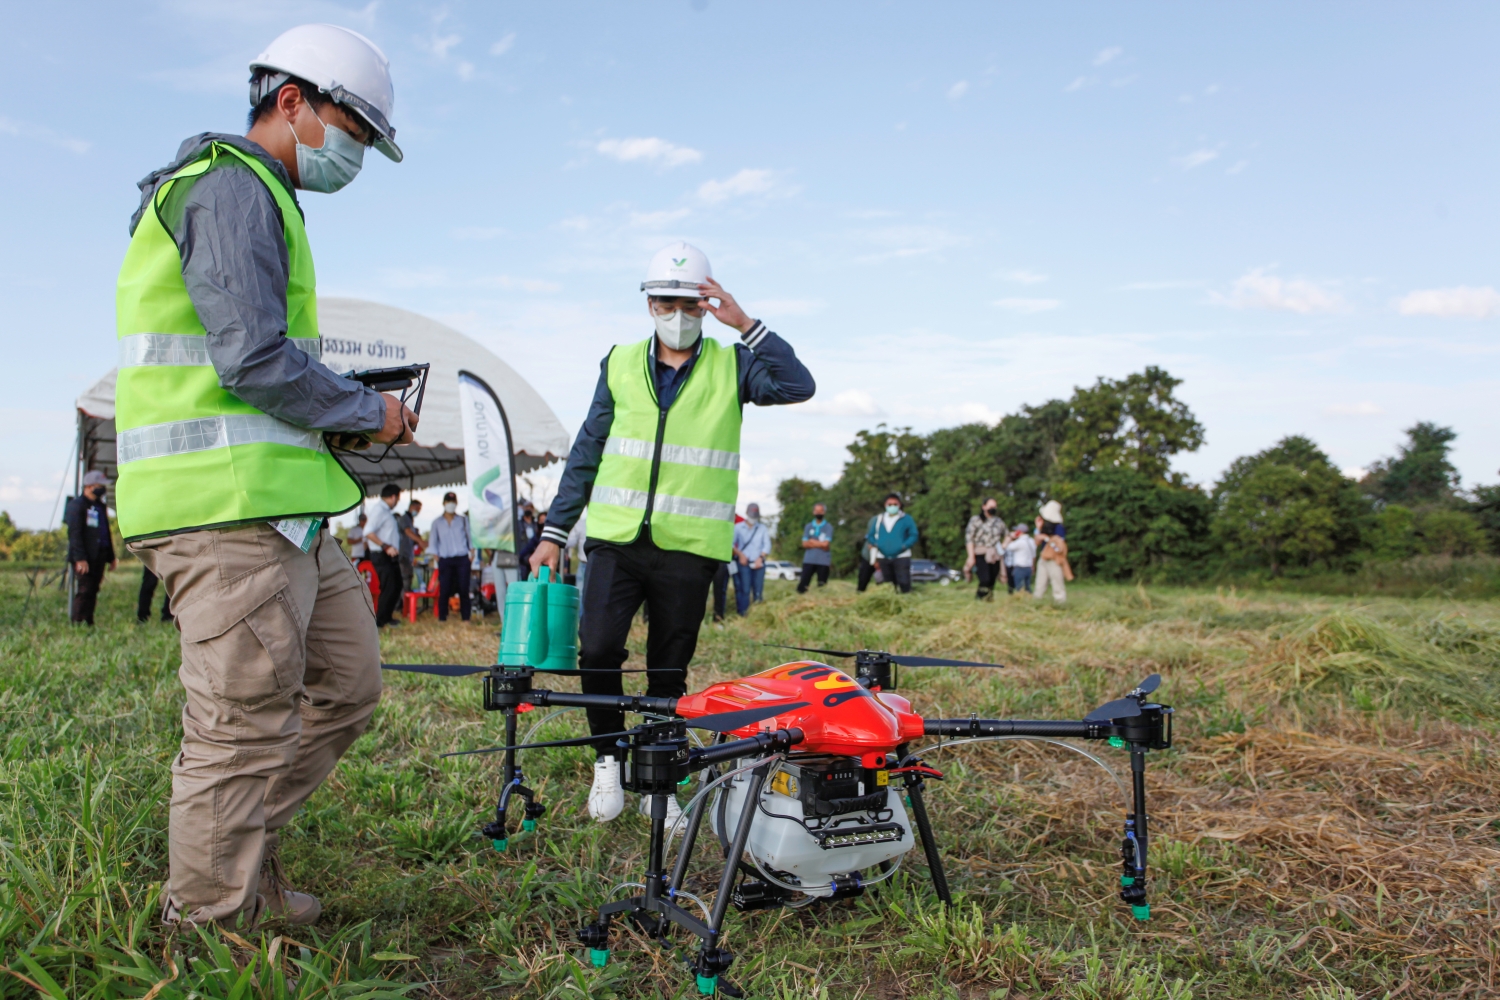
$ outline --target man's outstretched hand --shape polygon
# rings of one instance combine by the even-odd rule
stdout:
[[[530,571],[533,576],[538,573],[541,566],[546,565],[552,570],[553,579],[559,579],[559,570],[561,549],[555,542],[544,540],[538,544],[530,559]]]

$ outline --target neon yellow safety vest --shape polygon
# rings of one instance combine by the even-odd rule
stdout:
[[[280,210],[288,252],[287,337],[316,360],[319,356],[314,267],[301,213],[290,191],[262,162],[230,145],[214,142],[202,155],[159,186],[149,212],[143,213],[125,257],[117,284],[118,371],[116,386],[117,479],[116,506],[121,532],[128,539],[283,518],[325,516],[345,511],[361,503],[363,487],[332,457],[319,431],[298,427],[260,411],[222,387],[208,354],[206,332],[185,287],[179,250],[161,216],[164,201],[176,181],[206,173],[220,156],[234,157],[252,170],[272,193]]]
[[[614,414],[588,507],[587,537],[623,544],[634,542],[646,524],[656,546],[724,561],[732,557],[734,507],[737,497],[742,412],[738,386],[738,363],[735,350],[706,337],[692,369],[669,409],[664,410],[658,405],[653,374],[652,339],[613,349],[607,362],[607,382],[614,401]]]

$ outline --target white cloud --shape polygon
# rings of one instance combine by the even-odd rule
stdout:
[[[459,77],[466,81],[471,80],[475,73],[475,68],[474,64],[466,60],[462,60],[457,64],[456,71]]]
[[[672,167],[701,161],[703,154],[697,150],[677,145],[656,137],[642,138],[610,139],[601,140],[595,147],[597,152],[623,162],[644,161],[652,163],[660,162],[663,166]]]
[[[1247,160],[1240,160],[1225,170],[1226,175],[1236,175],[1243,171],[1249,165]]]
[[[1123,48],[1115,46],[1103,49],[1093,58],[1093,65],[1098,66],[1103,66],[1111,62],[1123,54]]]
[[[966,81],[958,81],[951,86],[946,93],[949,100],[958,100],[965,96],[969,88],[969,83]]]
[[[1325,406],[1324,413],[1331,416],[1358,417],[1380,416],[1385,412],[1379,405],[1370,401],[1363,401],[1355,403],[1336,403]]]
[[[629,224],[634,227],[646,229],[659,229],[685,218],[691,211],[686,208],[649,212],[632,212],[629,217]]]
[[[1182,157],[1174,158],[1174,162],[1183,170],[1191,170],[1217,159],[1221,153],[1222,146],[1217,148],[1201,148],[1193,151]]]
[[[983,403],[973,402],[963,402],[965,403],[945,405],[939,409],[939,416],[946,424],[961,424],[982,423],[992,426],[996,424],[1003,418],[1004,414]]]
[[[1284,279],[1269,273],[1267,268],[1255,268],[1235,281],[1228,296],[1214,295],[1215,300],[1235,308],[1255,308],[1288,311],[1304,315],[1342,311],[1346,304],[1340,295],[1313,282],[1301,279]]]
[[[993,305],[1011,312],[1029,315],[1054,310],[1062,305],[1061,300],[1042,298],[1005,298],[994,301]]]
[[[1368,472],[1365,468],[1356,466],[1342,468],[1340,471],[1345,478],[1357,481],[1362,480]]]
[[[451,49],[462,42],[463,38],[459,33],[440,36],[435,34],[425,42],[419,41],[418,46],[432,53],[440,60],[446,59]]]
[[[893,226],[869,230],[855,231],[854,235],[861,246],[883,248],[876,252],[856,256],[855,261],[861,263],[874,263],[895,259],[902,259],[927,255],[968,242],[965,238],[940,227],[934,226],[913,225],[909,226]]]
[[[79,155],[87,153],[91,146],[90,142],[62,135],[49,128],[0,115],[0,134],[6,134],[18,137],[37,139]]]
[[[837,394],[830,400],[814,399],[802,404],[796,404],[796,408],[804,412],[833,416],[858,417],[875,417],[885,415],[883,411],[872,394],[862,389],[851,389]]]
[[[1064,92],[1074,92],[1082,89],[1089,84],[1090,80],[1085,76],[1078,76],[1064,88]]]
[[[491,45],[489,51],[491,55],[496,56],[503,55],[511,49],[516,39],[516,33],[510,32],[500,39]]]
[[[770,193],[774,186],[774,177],[772,171],[765,169],[755,169],[745,168],[732,176],[721,181],[715,180],[705,182],[697,189],[697,195],[700,200],[710,204],[718,203],[734,197]]]
[[[1001,277],[1005,280],[1027,285],[1042,283],[1048,280],[1049,276],[1044,274],[1027,269],[1018,269],[1003,273]]]
[[[1409,293],[1396,302],[1398,312],[1404,316],[1431,316],[1445,318],[1485,319],[1500,315],[1500,292],[1491,286],[1479,287],[1458,286],[1452,288],[1416,290]]]

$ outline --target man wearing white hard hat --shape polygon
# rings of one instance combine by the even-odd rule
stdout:
[[[332,25],[304,25],[282,34],[250,66],[250,123],[246,136],[206,133],[185,140],[172,164],[145,177],[117,290],[117,515],[129,547],[165,584],[181,631],[184,735],[173,773],[164,918],[170,923],[252,924],[264,916],[307,925],[322,911],[315,897],[286,888],[278,853],[279,832],[367,725],[381,692],[379,644],[368,592],[326,528],[328,517],[360,505],[364,489],[332,456],[327,440],[349,447],[409,440],[417,419],[398,400],[336,375],[320,362],[314,270],[297,191],[336,192],[355,178],[368,145],[399,163],[391,121],[393,94],[386,56],[363,35]]]
[[[649,697],[678,697],[686,693],[686,669],[694,653],[710,586],[719,567],[732,556],[743,405],[793,404],[813,397],[815,382],[787,343],[744,310],[713,278],[708,260],[698,248],[679,241],[654,256],[641,287],[656,332],[646,340],[613,348],[603,361],[592,405],[571,451],[531,566],[556,568],[570,529],[587,508],[588,583],[582,596],[581,667],[600,672],[583,675],[584,692],[619,695],[631,620],[644,602],[650,616],[646,658]],[[613,739],[600,744],[589,802],[590,814],[601,823],[617,817],[625,803]],[[738,332],[740,342],[729,347],[701,334],[705,312]],[[623,730],[623,713],[590,709],[587,720],[595,735]],[[679,815],[676,801],[667,798],[668,823]]]

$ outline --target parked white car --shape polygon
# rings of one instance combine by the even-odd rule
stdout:
[[[766,579],[797,580],[800,576],[800,567],[791,561],[781,560],[767,560],[765,565],[766,573]]]

